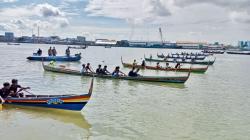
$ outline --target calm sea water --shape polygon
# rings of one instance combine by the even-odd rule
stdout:
[[[250,140],[250,74],[250,56],[232,55],[223,54],[225,55],[216,55],[216,63],[210,67],[205,74],[191,74],[190,79],[184,84],[159,84],[143,82],[125,81],[121,80],[95,79],[93,95],[90,101],[80,113],[71,113],[60,111],[53,111],[40,109],[10,108],[4,108],[0,113],[0,120],[1,124],[0,139],[12,140],[16,139],[23,140],[31,139],[42,140],[62,140],[103,139],[140,139],[149,140],[153,139],[160,140],[170,139],[179,140],[219,140],[223,139],[230,140]],[[20,84],[24,86],[30,86],[33,93],[38,94],[78,94],[87,93],[91,78],[67,75],[48,72],[44,72],[42,68],[41,62],[35,62],[27,61],[26,57],[30,55],[40,47],[46,54],[48,47],[53,45],[42,45],[22,44],[19,46],[13,46],[4,44],[0,44],[0,82],[10,81],[13,78],[18,79]],[[132,62],[134,58],[140,62],[145,55],[149,56],[151,54],[156,55],[157,53],[178,51],[180,50],[116,48],[90,47],[85,50],[72,50],[72,53],[81,52],[83,57],[81,62],[61,63],[75,69],[80,69],[80,64],[90,62],[95,69],[98,64],[107,65],[111,69],[117,65],[121,65],[120,59],[122,55],[125,62]],[[160,72],[150,71],[140,71],[145,75],[186,75],[186,73]],[[59,54],[64,54],[66,46],[59,45],[55,45]],[[127,73],[129,69],[122,68]]]

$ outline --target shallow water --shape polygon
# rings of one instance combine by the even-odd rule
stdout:
[[[33,139],[40,140],[44,139],[49,140],[55,140],[110,139],[152,139],[199,140],[222,139],[233,140],[237,139],[244,140],[250,139],[250,84],[249,80],[250,62],[250,56],[232,55],[223,54],[225,55],[216,55],[216,61],[214,65],[210,67],[205,74],[192,74],[185,84],[167,84],[104,79],[95,78],[93,94],[90,101],[84,108],[81,113],[70,113],[62,111],[54,111],[32,108],[21,108],[17,107],[5,108],[0,112],[1,129],[0,134],[0,139],[17,139],[22,140]],[[35,62],[27,61],[26,57],[30,55],[40,47],[46,53],[48,47],[53,45],[44,45],[22,44],[19,46],[13,46],[4,44],[0,44],[0,70],[0,82],[10,81],[13,78],[17,78],[22,86],[30,86],[33,93],[38,94],[78,94],[87,93],[91,78],[45,72],[42,68],[41,62]],[[120,59],[122,55],[125,62],[132,62],[134,58],[140,62],[145,55],[149,56],[152,53],[154,57],[157,53],[166,52],[179,51],[180,50],[152,49],[112,48],[94,47],[90,47],[85,50],[72,50],[72,53],[81,52],[83,57],[81,62],[61,63],[75,69],[80,69],[80,64],[90,62],[95,69],[98,64],[107,65],[111,71],[115,65],[121,65]],[[150,71],[141,71],[140,73],[146,75],[185,75],[188,73],[161,72]],[[55,45],[59,54],[64,54],[65,46],[59,45]],[[122,68],[127,73],[129,69]]]

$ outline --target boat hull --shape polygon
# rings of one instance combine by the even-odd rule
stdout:
[[[162,54],[163,55],[158,55],[157,53],[157,57],[159,58],[163,58],[176,59],[182,59],[183,58],[188,59],[192,60],[190,59],[197,60],[203,60],[207,57],[205,56],[195,56],[197,57],[193,56],[179,56],[175,55],[171,56],[166,56]]]
[[[231,54],[244,55],[250,55],[250,54],[249,50],[248,52],[234,51],[228,51],[227,54]]]
[[[132,68],[133,67],[143,69],[155,70],[164,71],[170,71],[181,72],[185,72],[200,73],[205,73],[207,71],[208,67],[208,66],[204,68],[164,68],[160,67],[162,68],[158,68],[151,66],[146,66],[144,67],[140,65],[135,65],[127,63],[123,63],[122,61],[123,66],[126,67]]]
[[[141,81],[154,82],[171,83],[184,83],[188,80],[190,73],[186,76],[170,76],[166,77],[154,76],[140,76],[136,77],[122,76],[118,76],[106,75],[102,75],[87,73],[83,73],[85,74],[80,73],[80,71],[63,68],[58,67],[54,67],[47,65],[43,65],[44,70],[52,72],[62,73],[66,74],[70,74],[74,75],[96,77],[110,79],[119,79],[126,80]]]
[[[149,58],[145,58],[145,61],[154,62],[167,62],[178,63],[176,62],[181,63],[195,64],[204,65],[213,65],[215,61],[216,60],[210,61],[180,61],[176,60],[178,61],[169,60],[157,59]]]
[[[50,97],[47,95],[48,97],[38,97],[41,96],[47,96],[45,95],[40,95],[32,97],[18,98],[9,97],[5,99],[5,101],[4,105],[12,105],[21,106],[38,107],[49,108],[66,110],[79,111],[86,105],[91,96],[91,94],[87,94],[85,95],[77,95],[71,96],[73,95],[67,96],[54,96]]]
[[[79,61],[81,59],[81,55],[79,54],[74,55],[76,56],[31,56],[27,57],[28,60],[39,61]]]
[[[9,97],[5,98],[4,106],[12,105],[17,106],[35,107],[46,108],[55,109],[66,110],[77,111],[81,111],[85,105],[86,105],[90,98],[92,94],[93,86],[93,80],[92,80],[88,94],[76,95],[27,95],[24,97]]]

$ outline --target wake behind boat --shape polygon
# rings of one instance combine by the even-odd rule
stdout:
[[[69,74],[74,75],[96,77],[110,79],[117,79],[128,80],[141,81],[154,82],[171,83],[185,83],[188,79],[190,75],[190,71],[187,76],[139,76],[135,77],[127,76],[112,76],[111,74],[105,75],[93,73],[81,73],[80,71],[67,68],[63,67],[55,66],[45,65],[43,62],[43,67],[45,71],[47,71],[59,73]]]
[[[43,56],[35,55],[27,57],[28,60],[41,61],[79,61],[81,58],[81,53],[79,53],[77,54],[68,56],[64,55],[66,56]]]

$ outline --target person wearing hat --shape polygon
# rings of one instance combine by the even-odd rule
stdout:
[[[30,89],[30,87],[22,87],[22,86],[18,84],[18,80],[16,79],[12,79],[12,83],[10,87],[10,94],[11,92],[10,96],[15,97],[23,97],[23,93],[18,93],[23,90]]]

